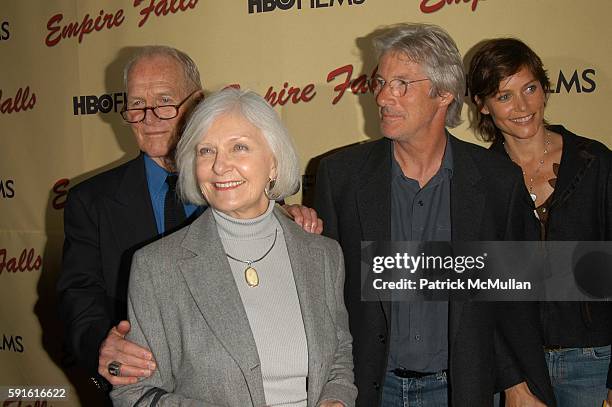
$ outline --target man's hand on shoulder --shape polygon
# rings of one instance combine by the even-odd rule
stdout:
[[[322,219],[318,218],[317,213],[314,209],[302,205],[295,204],[291,205],[284,205],[283,207],[288,214],[292,217],[295,222],[307,232],[317,234],[321,234],[323,230],[323,223]]]
[[[101,345],[99,353],[99,360],[98,373],[113,385],[123,385],[135,383],[141,378],[150,376],[156,368],[152,353],[147,349],[125,339],[125,337],[130,330],[130,323],[127,321],[121,321],[117,326],[112,328]],[[111,375],[109,371],[109,365],[113,362],[118,362],[119,366],[118,371],[118,375]]]

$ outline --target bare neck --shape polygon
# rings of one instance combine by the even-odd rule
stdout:
[[[437,173],[441,165],[445,150],[447,139],[444,129],[434,134],[430,134],[426,137],[418,139],[402,141],[396,140],[393,141],[394,151],[394,156],[402,171],[405,176],[418,181],[421,188]]]
[[[176,168],[173,160],[167,157],[151,157],[152,160],[161,167],[167,171],[171,173],[172,173],[176,172]]]
[[[543,131],[539,132],[532,137],[525,139],[520,139],[509,136],[504,136],[504,146],[507,152],[514,161],[520,165],[541,159],[546,144],[551,138],[544,129]]]

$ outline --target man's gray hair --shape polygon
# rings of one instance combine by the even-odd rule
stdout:
[[[447,91],[452,94],[454,98],[447,111],[445,121],[447,127],[455,127],[461,123],[461,112],[465,95],[466,81],[462,60],[456,44],[447,32],[438,26],[427,24],[405,24],[393,25],[372,40],[379,59],[386,52],[401,52],[411,61],[419,64],[432,84],[431,97]]]
[[[271,149],[276,161],[277,177],[272,187],[268,191],[268,198],[276,200],[280,200],[297,192],[300,185],[300,170],[298,157],[288,132],[275,111],[264,98],[252,91],[228,87],[210,96],[200,103],[193,111],[177,146],[176,161],[179,174],[178,185],[179,192],[183,200],[197,205],[206,204],[196,177],[197,147],[215,120],[226,113],[237,112],[259,129]]]
[[[188,93],[202,89],[200,74],[196,65],[192,59],[185,53],[173,47],[157,45],[141,46],[132,56],[125,66],[123,73],[125,90],[128,90],[128,79],[129,73],[133,66],[139,61],[144,58],[156,56],[164,56],[172,58],[178,62],[183,69],[184,77],[186,82],[184,91]]]

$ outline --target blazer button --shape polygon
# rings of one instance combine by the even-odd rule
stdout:
[[[379,390],[380,389],[380,385],[376,382],[373,382],[373,387],[374,385],[375,390]]]
[[[386,339],[385,336],[386,335],[380,334],[379,333],[378,338],[379,342],[383,344],[384,344]]]

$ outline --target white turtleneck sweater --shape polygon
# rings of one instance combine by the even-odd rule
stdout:
[[[267,406],[305,407],[307,398],[306,385],[306,378],[308,374],[308,356],[305,332],[296,288],[282,228],[273,213],[274,201],[270,201],[267,211],[262,215],[253,219],[237,219],[213,209],[213,213],[224,249],[226,253],[240,260],[252,260],[260,258],[272,246],[276,230],[276,241],[270,252],[261,260],[252,264],[259,277],[259,286],[250,288],[245,281],[246,264],[228,258],[229,263],[244,306],[255,341],[260,359],[264,390]]]

